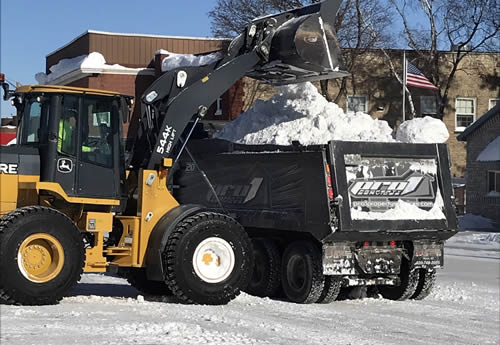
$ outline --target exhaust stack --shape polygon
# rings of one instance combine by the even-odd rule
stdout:
[[[260,49],[262,53],[267,55],[267,61],[246,74],[249,76],[274,85],[279,85],[344,77],[349,75],[343,64],[334,26],[337,13],[342,0],[326,0],[319,3],[277,14],[254,19],[246,31],[247,39],[250,31],[255,31],[255,37],[262,37]]]

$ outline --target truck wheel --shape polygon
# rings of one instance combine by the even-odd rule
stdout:
[[[80,279],[83,268],[85,255],[82,238],[79,230],[67,216],[60,212],[50,208],[37,206],[31,206],[18,209],[7,214],[0,221],[0,297],[4,303],[11,304],[36,305],[55,304],[68,294]]]
[[[172,295],[172,293],[165,282],[159,281],[148,280],[146,276],[146,272],[144,268],[129,268],[121,270],[120,275],[128,281],[130,285],[131,285],[139,291],[145,294],[154,295],[163,295],[165,296]]]
[[[424,299],[429,295],[433,288],[435,284],[436,276],[436,269],[429,269],[421,268],[417,270],[418,272],[418,282],[415,293],[411,297],[411,299],[420,300]]]
[[[252,277],[246,290],[249,294],[262,297],[271,297],[275,295],[281,287],[281,256],[277,247],[273,241],[268,239],[256,239],[252,241],[254,250],[254,265]]]
[[[297,241],[289,245],[286,249],[283,255],[282,268],[282,284],[284,292],[290,301],[298,303],[314,303],[320,299],[324,286],[324,277],[322,267],[322,262],[320,250],[309,241]]]
[[[342,285],[342,278],[335,276],[325,276],[324,288],[317,302],[318,303],[327,304],[332,302],[336,300],[340,293]]]
[[[238,295],[242,289],[247,287],[253,269],[253,253],[252,244],[243,227],[230,217],[221,214],[210,212],[202,212],[188,217],[178,224],[168,239],[164,252],[164,265],[166,269],[166,281],[173,294],[183,301],[188,303],[209,304],[214,305],[227,303]]]
[[[384,298],[388,299],[401,301],[410,298],[415,293],[419,279],[419,273],[417,269],[411,269],[408,262],[405,259],[402,264],[400,278],[400,286],[379,286],[378,289],[380,293]]]

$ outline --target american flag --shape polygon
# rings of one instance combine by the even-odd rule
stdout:
[[[407,62],[407,68],[406,83],[407,85],[416,87],[429,89],[434,90],[438,90],[438,88],[429,81],[429,80],[420,72],[421,71],[408,61]]]

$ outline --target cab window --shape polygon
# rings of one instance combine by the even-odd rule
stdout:
[[[83,159],[89,162],[107,167],[112,167],[113,163],[113,143],[112,108],[112,99],[108,98],[87,96],[84,101],[83,122],[82,155]]]
[[[19,130],[20,138],[19,142],[22,144],[34,144],[39,143],[40,139],[39,137],[40,133],[41,121],[42,118],[46,119],[49,105],[48,102],[42,103],[36,99],[38,98],[34,98],[27,101],[26,105],[24,108],[24,113],[21,119],[19,126]],[[42,112],[43,112],[45,116],[42,116]]]

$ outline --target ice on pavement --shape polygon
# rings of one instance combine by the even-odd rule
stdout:
[[[361,112],[347,114],[336,104],[326,100],[311,82],[297,84],[280,87],[280,92],[267,101],[257,100],[253,107],[239,116],[217,133],[216,137],[243,144],[266,144],[289,145],[294,141],[299,141],[302,145],[325,144],[330,140],[394,142],[394,132],[386,121],[374,119],[369,115]],[[405,125],[395,136],[399,141],[412,143],[421,142],[444,142],[448,137],[448,132],[445,125],[439,120],[427,117],[426,118],[407,121],[400,126]],[[429,136],[425,131],[431,131]]]
[[[35,75],[35,78],[39,84],[49,84],[58,78],[73,71],[80,69],[117,70],[139,71],[145,68],[128,68],[117,64],[111,65],[106,64],[106,60],[102,54],[98,52],[93,52],[89,54],[67,59],[63,59],[49,68],[49,73],[40,72]]]

